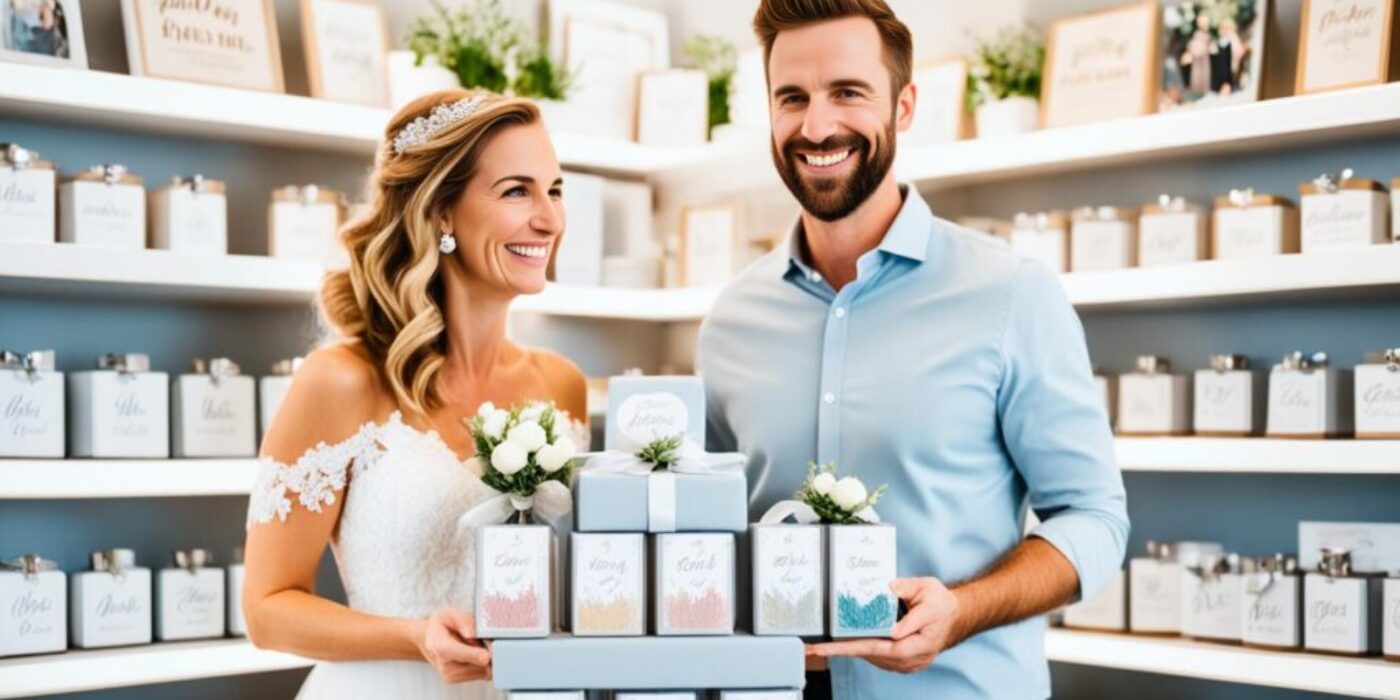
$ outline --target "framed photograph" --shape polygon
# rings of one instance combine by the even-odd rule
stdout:
[[[1157,48],[1161,15],[1157,1],[1153,0],[1108,9],[1061,20],[1051,25],[1048,38],[1041,107],[1041,127],[1046,128],[1143,115],[1156,111],[1159,73]]]
[[[165,0],[122,0],[122,12],[131,75],[135,75],[271,92],[285,92],[285,87],[272,0],[222,0],[218,3],[172,2]]]
[[[83,31],[80,0],[0,0],[0,61],[16,62],[65,67],[88,68]]]
[[[1158,104],[1161,112],[1186,107],[1207,106],[1259,100],[1268,22],[1269,0],[1181,0],[1165,4],[1162,9],[1162,83]]]
[[[1295,94],[1303,94],[1385,83],[1395,71],[1398,56],[1394,53],[1392,33],[1395,21],[1396,0],[1304,0],[1303,4],[1296,75]]]
[[[645,73],[639,75],[636,142],[644,145],[671,148],[704,146],[708,139],[708,78],[704,72],[690,69],[672,69]]]
[[[387,22],[382,6],[372,0],[300,0],[303,41],[312,97],[378,107],[388,106],[387,56],[389,49]]]
[[[966,104],[968,64],[964,58],[954,58],[927,63],[916,67],[913,74],[913,81],[918,92],[913,122],[902,138],[912,145],[925,145],[955,141],[970,136],[971,125]]]
[[[739,209],[736,203],[723,202],[683,207],[680,240],[680,285],[685,286],[709,286],[725,284],[730,280],[739,246],[738,233]]]
[[[550,44],[558,54],[556,58],[569,69],[574,79],[570,96],[571,112],[579,117],[571,122],[571,129],[589,134],[631,140],[635,135],[639,76],[644,72],[668,70],[670,50],[667,19],[663,13],[601,0],[550,0],[548,7]]]

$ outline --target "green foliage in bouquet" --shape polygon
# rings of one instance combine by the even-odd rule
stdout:
[[[679,460],[678,450],[682,443],[680,436],[657,438],[645,446],[636,454],[638,458],[654,465],[653,471],[667,470]]]
[[[974,109],[984,104],[1016,96],[1038,99],[1040,94],[1045,49],[1040,33],[1029,27],[1011,27],[1002,28],[993,38],[979,40],[969,63],[967,98],[969,109]]]
[[[504,95],[558,100],[564,98],[570,83],[567,71],[555,64],[542,47],[532,44],[522,23],[505,12],[499,0],[470,0],[457,10],[450,10],[439,0],[433,0],[433,14],[418,18],[411,25],[407,43],[419,66],[426,56],[435,56],[441,65],[455,73],[463,88],[481,88]]]
[[[795,498],[811,507],[817,514],[822,524],[862,524],[867,522],[862,515],[862,511],[873,507],[889,487],[883,484],[867,494],[864,485],[853,477],[836,480],[836,463],[821,465],[811,461],[808,467],[808,477],[802,488],[796,493]]]
[[[715,127],[729,122],[729,102],[733,76],[737,67],[737,51],[734,45],[721,37],[706,35],[698,35],[687,41],[683,47],[685,53],[695,67],[706,74],[708,78],[708,129],[712,131]]]
[[[558,481],[567,486],[571,483],[575,447],[558,423],[558,414],[553,403],[532,402],[508,410],[496,409],[488,403],[474,416],[465,421],[473,437],[477,457],[483,468],[482,481],[498,492],[531,497],[540,485],[548,481]]]

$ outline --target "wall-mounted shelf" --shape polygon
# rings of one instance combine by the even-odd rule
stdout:
[[[1254,438],[1138,438],[1120,437],[1115,440],[1118,462],[1123,471],[1148,472],[1349,474],[1400,475],[1400,440],[1297,440]]]
[[[256,477],[258,465],[254,458],[201,459],[0,459],[0,499],[69,499],[249,495]]]
[[[1046,635],[1046,654],[1051,661],[1118,669],[1376,699],[1400,699],[1400,664],[1374,659],[1258,650],[1186,640],[1052,629]]]
[[[309,667],[314,661],[288,654],[257,649],[242,638],[204,641],[171,643],[112,649],[68,652],[60,654],[0,660],[0,699],[69,693],[207,678],[268,672]]]
[[[668,322],[700,320],[708,313],[720,291],[718,287],[703,287],[660,289],[633,289],[578,286],[550,285],[542,294],[518,297],[512,306],[512,311],[545,313],[554,315],[609,319]]]

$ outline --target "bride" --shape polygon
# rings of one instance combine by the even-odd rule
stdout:
[[[492,493],[472,469],[473,440],[462,420],[487,400],[502,406],[547,399],[574,416],[585,416],[585,382],[578,368],[558,355],[519,347],[505,337],[508,308],[514,296],[542,291],[548,261],[564,230],[561,169],[537,110],[530,102],[456,90],[430,94],[405,107],[392,120],[372,175],[373,212],[342,233],[351,261],[348,269],[327,275],[322,293],[322,314],[345,340],[309,354],[262,444],[262,468],[249,507],[243,604],[253,644],[320,660],[303,687],[299,698],[405,697],[454,700],[496,697],[487,682],[491,677],[490,651],[474,637],[474,562],[471,532],[458,532],[457,517]],[[329,541],[348,597],[348,607],[314,594],[317,566]]]

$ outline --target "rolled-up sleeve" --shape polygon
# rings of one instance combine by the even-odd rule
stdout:
[[[1120,569],[1124,559],[1129,529],[1123,481],[1117,466],[1109,421],[1094,382],[1082,326],[1055,275],[1037,262],[1023,261],[1007,309],[1002,345],[1003,372],[998,398],[998,411],[1005,446],[1028,487],[1030,507],[1043,522],[1030,533],[1048,542],[1066,556],[1078,573],[1081,597],[1090,597]]]

